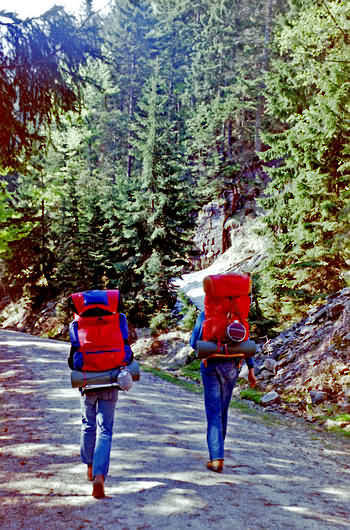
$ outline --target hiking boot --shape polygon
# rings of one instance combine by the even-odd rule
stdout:
[[[217,460],[208,461],[207,466],[208,469],[212,471],[220,473],[223,471],[223,467],[224,461],[223,459],[215,459]]]
[[[88,465],[87,468],[87,480],[89,481],[93,481],[92,466],[93,465]]]
[[[102,475],[97,475],[94,479],[93,483],[93,487],[92,496],[98,499],[104,498],[105,497],[104,488],[104,476]]]

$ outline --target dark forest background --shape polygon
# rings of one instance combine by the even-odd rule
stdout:
[[[37,19],[19,20],[15,13],[0,12],[0,228],[1,290],[13,300],[28,296],[34,309],[47,301],[63,299],[75,291],[91,288],[119,288],[124,294],[125,311],[136,326],[147,326],[151,319],[169,318],[177,297],[172,280],[193,269],[193,258],[198,252],[193,242],[197,216],[203,205],[231,190],[242,195],[247,178],[257,191],[260,222],[256,237],[266,237],[270,243],[267,256],[254,276],[260,307],[268,317],[289,322],[303,315],[312,304],[346,285],[349,264],[350,84],[350,3],[339,0],[123,0],[113,1],[108,13],[94,13],[92,0],[85,0],[76,19],[57,6]]]

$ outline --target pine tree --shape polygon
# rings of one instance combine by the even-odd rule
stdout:
[[[138,238],[139,244],[138,255],[139,263],[137,271],[142,277],[141,286],[137,299],[148,315],[157,312],[163,312],[171,308],[174,302],[172,280],[180,275],[187,263],[187,255],[191,247],[191,231],[193,227],[193,218],[191,214],[193,206],[191,189],[181,166],[181,157],[180,146],[173,141],[177,134],[174,125],[168,120],[168,89],[157,70],[145,90],[143,102],[139,105],[141,110],[136,129],[138,140],[135,144],[142,166],[139,186],[133,207],[133,224],[138,227]]]
[[[255,153],[257,130],[261,126],[262,114],[262,78],[265,69],[263,65],[267,47],[264,43],[265,35],[265,0],[260,0],[254,3],[244,0],[222,1],[213,3],[208,1],[200,3],[202,8],[196,21],[197,25],[193,47],[192,73],[187,82],[191,86],[194,108],[191,117],[188,121],[188,134],[189,138],[187,152],[189,165],[202,193],[202,201],[207,202],[211,196],[219,196],[223,189],[232,187],[240,190],[242,186],[242,176],[246,168],[256,161]],[[282,6],[280,1],[274,11],[274,16]]]
[[[0,11],[0,76],[2,95],[0,102],[0,169],[7,171],[23,167],[30,156],[45,146],[47,136],[43,127],[55,122],[59,123],[61,114],[69,110],[78,111],[81,103],[81,88],[86,80],[81,74],[80,67],[91,57],[95,58],[100,56],[99,46],[95,25],[85,20],[83,28],[79,27],[76,20],[60,7],[55,6],[40,17],[31,19],[21,20],[13,13]]]
[[[349,151],[347,146],[350,135],[349,117],[350,77],[349,46],[347,28],[350,6],[335,0],[324,3],[303,5],[296,13],[297,4],[293,3],[293,16],[287,17],[276,39],[276,43],[281,57],[274,62],[273,70],[268,79],[268,106],[270,114],[281,123],[273,131],[266,135],[266,141],[272,146],[266,155],[269,159],[280,160],[280,165],[271,171],[272,180],[263,203],[267,211],[265,226],[271,241],[271,248],[268,262],[263,274],[265,281],[266,303],[289,318],[301,316],[308,307],[318,298],[334,292],[343,287],[346,259],[345,238],[338,236],[347,232],[348,226],[344,214],[349,204]]]
[[[115,118],[113,136],[117,141],[118,156],[125,166],[128,179],[132,176],[133,164],[134,159],[132,149],[132,125],[137,106],[138,100],[141,96],[143,87],[149,78],[151,71],[150,61],[157,52],[156,42],[152,34],[156,21],[153,12],[152,3],[147,0],[123,0],[115,3],[104,25],[104,36],[106,44],[106,52],[110,65],[111,85],[112,89],[107,96],[108,111],[114,113]]]

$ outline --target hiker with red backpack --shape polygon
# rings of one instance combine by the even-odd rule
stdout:
[[[128,340],[128,327],[127,320],[124,314],[119,312],[120,308],[120,294],[118,290],[93,290],[72,294],[70,299],[75,315],[74,321],[70,325],[69,329],[71,346],[68,362],[69,367],[74,371],[79,371],[81,378],[81,385],[79,389],[81,394],[81,408],[82,418],[80,452],[82,462],[87,465],[87,479],[93,482],[92,496],[96,498],[104,498],[104,484],[109,468],[115,409],[118,398],[118,389],[127,390],[132,386],[132,377],[126,367],[133,361],[133,355]],[[94,377],[97,383],[99,374],[105,375],[103,384],[89,384]],[[109,378],[105,378],[107,374],[111,374]]]
[[[247,274],[228,273],[208,276],[202,281],[205,294],[204,303],[204,310],[198,317],[190,341],[190,345],[197,350],[198,357],[201,358],[200,371],[204,389],[204,400],[207,422],[207,440],[209,456],[207,467],[211,471],[222,472],[224,464],[224,444],[227,430],[228,412],[233,390],[237,380],[242,362],[245,357],[248,368],[248,378],[251,388],[256,385],[252,355],[255,350],[255,343],[249,340],[249,333],[248,316],[250,305],[251,277]]]

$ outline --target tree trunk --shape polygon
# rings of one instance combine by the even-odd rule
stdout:
[[[262,76],[267,72],[269,64],[269,57],[270,55],[269,48],[271,37],[272,16],[273,8],[273,0],[266,0],[265,26],[264,43],[264,47],[262,61]],[[264,100],[263,91],[265,87],[264,82],[261,82],[260,87],[260,93],[258,96],[255,125],[255,151],[260,153],[261,149],[261,140],[260,135],[263,112],[264,112]]]

